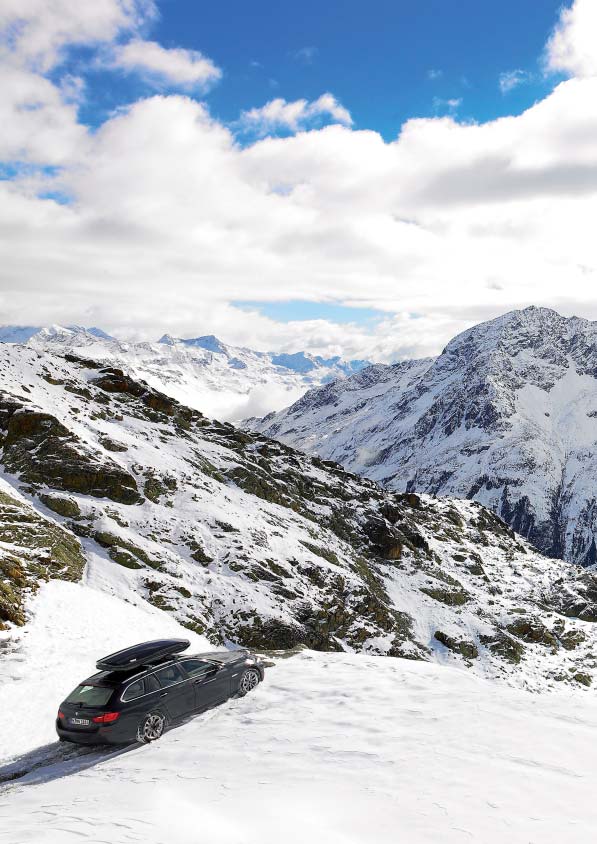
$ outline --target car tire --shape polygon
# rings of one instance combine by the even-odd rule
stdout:
[[[250,668],[244,671],[239,682],[239,687],[237,695],[239,697],[243,697],[251,691],[255,689],[261,680],[261,679],[258,669]]]
[[[137,731],[137,741],[143,744],[147,744],[159,739],[163,733],[166,723],[165,716],[160,712],[149,712],[142,720],[139,725]]]

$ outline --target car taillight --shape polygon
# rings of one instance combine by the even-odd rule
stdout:
[[[95,723],[111,723],[115,721],[119,718],[120,712],[109,712],[95,717],[91,720]]]
[[[57,718],[61,720],[62,720],[66,717],[65,716],[63,712],[59,710],[57,714]]]

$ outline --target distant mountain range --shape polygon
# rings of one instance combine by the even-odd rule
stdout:
[[[312,389],[290,407],[259,420],[248,420],[245,425],[298,448],[341,463],[346,468],[374,479],[390,489],[471,498],[487,506],[545,553],[589,566],[597,563],[597,323],[574,317],[566,319],[551,309],[531,307],[476,326],[453,339],[438,358],[369,367],[345,380]]]
[[[230,346],[212,335],[188,339],[175,338],[167,334],[154,343],[120,341],[96,327],[66,326],[35,327],[6,325],[0,327],[0,342],[24,344],[41,351],[70,352],[104,361],[134,374],[180,401],[221,419],[234,420],[275,410],[293,401],[311,387],[351,375],[370,365],[369,361],[356,360],[346,361],[339,357],[325,358],[301,351],[291,354],[255,351],[247,348]]]

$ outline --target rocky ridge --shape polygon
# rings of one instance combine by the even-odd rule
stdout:
[[[565,318],[546,308],[528,308],[476,326],[453,339],[437,359],[369,367],[351,378],[311,390],[289,408],[245,424],[295,447],[339,462],[348,469],[370,477],[389,489],[470,498],[493,510],[544,553],[589,567],[597,562],[595,483],[597,479],[597,323],[575,318]]]

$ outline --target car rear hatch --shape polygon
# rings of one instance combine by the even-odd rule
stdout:
[[[92,720],[110,711],[110,703],[116,690],[113,686],[91,685],[78,686],[59,707],[58,721],[62,729],[76,732],[80,731],[88,733],[97,732],[103,723]]]

